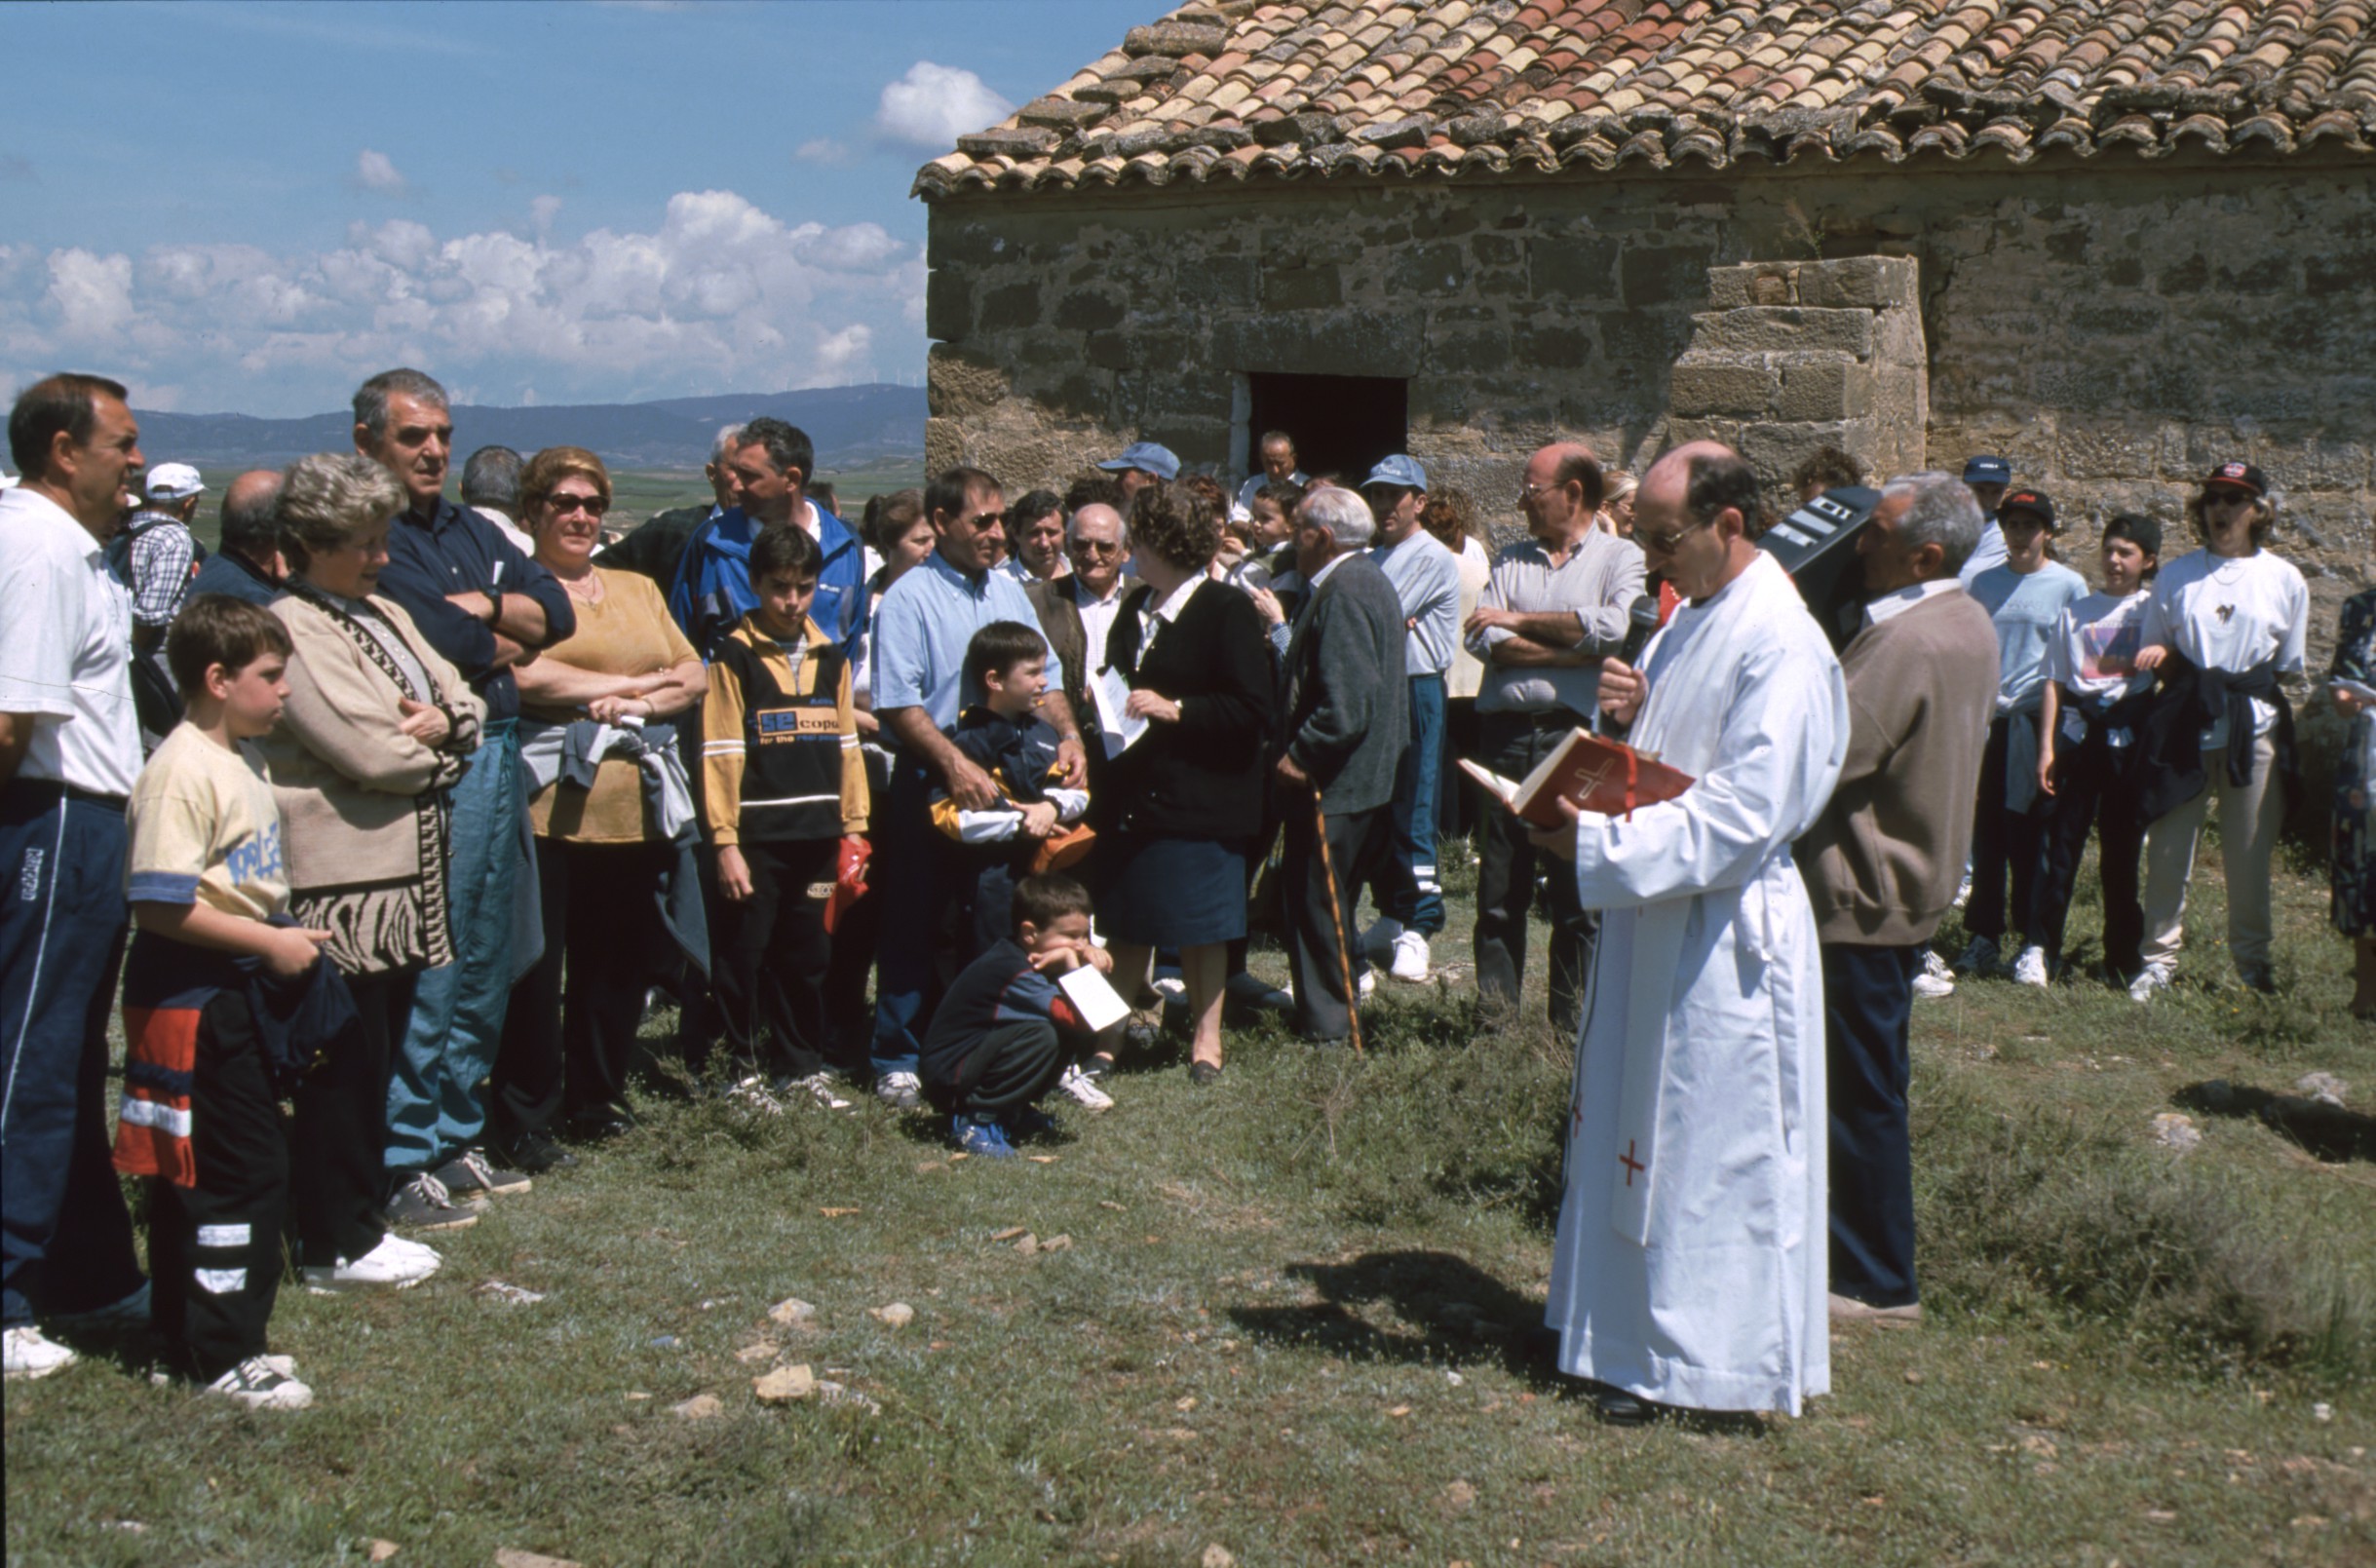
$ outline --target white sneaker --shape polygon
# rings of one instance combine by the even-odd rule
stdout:
[[[738,1082],[727,1091],[726,1098],[751,1112],[766,1115],[782,1115],[785,1108],[769,1089],[763,1076],[753,1074]]]
[[[328,1296],[348,1290],[376,1287],[405,1289],[435,1275],[441,1266],[441,1257],[431,1248],[388,1233],[366,1255],[352,1261],[340,1259],[330,1266],[306,1266],[302,1272],[310,1294]]]
[[[1177,973],[1157,973],[1149,981],[1150,988],[1160,999],[1160,1005],[1166,1007],[1186,1007],[1188,999],[1187,989],[1183,978]]]
[[[1956,974],[1985,975],[1998,969],[2001,963],[2001,954],[1997,942],[1992,938],[1982,936],[1974,936],[1953,967]]]
[[[1963,909],[1967,904],[1973,889],[1973,878],[1968,868],[1961,880],[1958,890],[1952,901],[1952,908]]]
[[[1397,980],[1411,983],[1426,983],[1432,972],[1432,956],[1427,937],[1416,932],[1405,930],[1395,937],[1389,974]]]
[[[5,1378],[10,1381],[28,1380],[43,1378],[73,1364],[80,1358],[74,1351],[46,1337],[37,1326],[9,1327],[5,1332]]]
[[[2168,968],[2159,962],[2148,962],[2128,986],[2128,995],[2131,1001],[2141,1005],[2150,1002],[2157,991],[2166,989],[2170,983],[2171,974]]]
[[[208,1386],[205,1392],[232,1396],[251,1409],[287,1411],[307,1409],[314,1401],[311,1389],[280,1369],[282,1365],[294,1366],[285,1358],[254,1357],[245,1360]]]
[[[2050,984],[2048,966],[2043,946],[2031,945],[2022,949],[2013,966],[2012,978],[2015,983],[2043,988]]]
[[[1057,1084],[1058,1089],[1078,1103],[1092,1111],[1102,1111],[1111,1108],[1116,1101],[1075,1063],[1066,1067]]]
[[[915,1072],[894,1071],[883,1074],[873,1087],[877,1098],[887,1105],[897,1109],[913,1109],[922,1103],[922,1089],[920,1077]]]
[[[852,1108],[851,1102],[837,1094],[832,1075],[828,1072],[822,1070],[809,1076],[791,1081],[784,1087],[786,1091],[795,1090],[805,1091],[825,1109],[836,1111],[846,1111]]]
[[[1912,980],[1912,991],[1916,997],[1936,1000],[1954,995],[1955,985],[1951,969],[1936,953],[1926,949],[1923,956],[1924,970]]]
[[[1375,969],[1364,969],[1359,977],[1358,986],[1358,995],[1360,1000],[1368,1000],[1373,994],[1377,985],[1377,976]]]
[[[1403,933],[1402,923],[1393,917],[1382,916],[1360,932],[1357,950],[1375,958],[1384,958]]]

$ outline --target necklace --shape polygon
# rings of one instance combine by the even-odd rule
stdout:
[[[580,577],[573,579],[564,577],[560,579],[565,591],[573,599],[590,604],[600,603],[606,594],[598,573],[590,569]]]

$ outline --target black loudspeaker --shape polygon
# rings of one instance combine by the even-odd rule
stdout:
[[[1822,627],[1836,650],[1844,647],[1860,628],[1864,601],[1863,575],[1855,541],[1881,501],[1881,491],[1865,486],[1843,486],[1823,492],[1770,528],[1757,543],[1788,572],[1813,615]]]

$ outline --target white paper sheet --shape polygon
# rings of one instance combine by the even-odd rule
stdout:
[[[1093,676],[1089,689],[1097,713],[1097,721],[1109,760],[1118,755],[1142,736],[1150,723],[1145,717],[1129,715],[1126,710],[1131,688],[1127,677],[1118,669],[1109,666]]]
[[[1078,1009],[1092,1031],[1102,1030],[1130,1015],[1130,1007],[1097,969],[1083,966],[1057,976],[1057,984]]]

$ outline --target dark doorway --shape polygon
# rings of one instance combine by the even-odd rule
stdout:
[[[1259,440],[1265,432],[1282,429],[1294,439],[1301,468],[1310,475],[1334,474],[1349,485],[1357,485],[1380,458],[1406,450],[1407,382],[1401,379],[1255,372],[1248,375],[1247,447],[1249,472],[1259,472]]]

